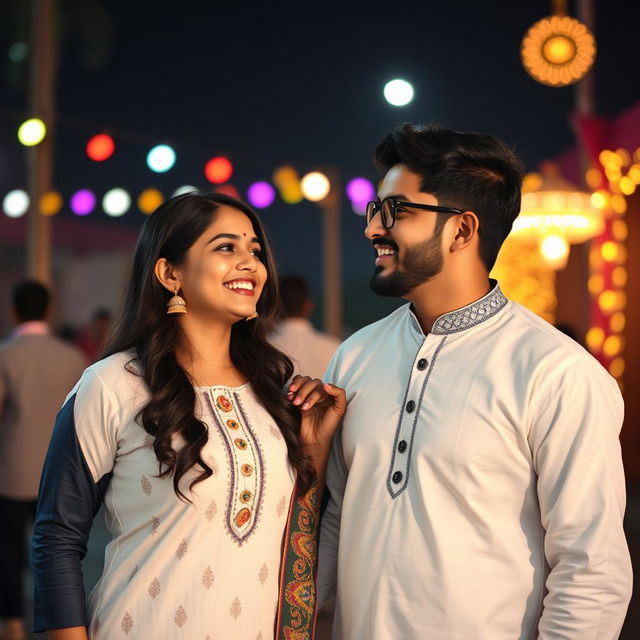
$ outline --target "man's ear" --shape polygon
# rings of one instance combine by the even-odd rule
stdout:
[[[479,221],[475,213],[471,211],[467,211],[459,216],[459,219],[454,240],[451,246],[451,251],[457,251],[466,248],[476,240],[479,232]]]
[[[155,276],[162,285],[165,288],[172,293],[175,293],[180,290],[181,286],[180,276],[176,268],[164,258],[160,258],[156,263],[154,269]]]

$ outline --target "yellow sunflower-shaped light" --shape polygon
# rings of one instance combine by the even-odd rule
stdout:
[[[570,85],[583,78],[593,65],[596,53],[596,46],[594,36],[582,22],[565,15],[555,15],[543,19],[534,24],[524,36],[521,46],[521,58],[526,71],[537,81],[545,85],[557,87]]]

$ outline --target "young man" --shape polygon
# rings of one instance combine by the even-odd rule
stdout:
[[[8,339],[0,345],[0,639],[20,640],[27,637],[24,613],[22,580],[26,562],[26,535],[34,515],[41,471],[56,415],[68,393],[81,375],[84,368],[84,360],[79,350],[53,336],[47,323],[50,301],[49,289],[35,281],[28,280],[18,283],[13,290],[12,302],[17,325]]]
[[[336,436],[327,477],[331,498],[322,526],[319,586],[321,602],[337,595],[333,640],[532,640],[613,640],[620,633],[631,591],[631,566],[622,526],[625,492],[618,436],[624,408],[616,383],[589,353],[528,310],[508,300],[488,274],[520,208],[521,165],[506,145],[488,136],[406,125],[390,133],[376,149],[375,162],[385,175],[377,201],[368,204],[366,236],[374,248],[375,268],[370,287],[379,295],[404,297],[410,303],[352,336],[339,348],[328,369],[327,380],[346,389],[349,406],[342,428]]]

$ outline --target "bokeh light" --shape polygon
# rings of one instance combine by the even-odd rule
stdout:
[[[18,130],[18,138],[21,144],[25,146],[34,146],[40,143],[46,135],[46,127],[43,121],[38,118],[31,118],[21,124]]]
[[[280,196],[286,204],[297,204],[301,202],[304,198],[300,182],[296,181],[295,182],[291,182],[280,188]]]
[[[108,191],[104,196],[102,200],[102,207],[106,214],[113,217],[118,217],[123,215],[130,209],[131,203],[131,197],[127,191],[121,188],[115,188]]]
[[[16,42],[11,45],[8,51],[8,55],[9,59],[13,62],[20,62],[24,60],[27,56],[29,52],[29,46],[24,42]]]
[[[588,347],[591,352],[595,352],[599,350],[603,343],[605,338],[605,334],[603,329],[599,327],[592,327],[587,331],[586,338],[586,343]]]
[[[613,377],[618,378],[622,376],[624,372],[625,368],[625,360],[621,357],[617,357],[610,363],[609,368],[609,372]]]
[[[610,328],[612,332],[617,333],[621,333],[624,329],[626,325],[626,317],[622,310],[613,314],[610,319]]]
[[[96,205],[96,196],[89,189],[81,189],[73,194],[70,200],[70,207],[73,213],[80,216],[84,216],[90,214],[94,209]]]
[[[240,194],[236,187],[231,184],[222,184],[215,187],[215,192],[223,194],[237,199],[241,199]]]
[[[220,156],[210,159],[206,164],[204,170],[205,176],[209,182],[216,184],[221,184],[227,182],[233,174],[233,164],[225,157]]]
[[[322,200],[328,195],[331,186],[328,178],[322,172],[310,172],[303,177],[301,181],[301,187],[304,197],[311,201],[317,202]]]
[[[99,134],[92,137],[88,142],[86,148],[86,152],[89,158],[98,162],[105,161],[113,155],[115,148],[115,144],[113,138],[106,134]]]
[[[29,195],[24,190],[19,189],[13,190],[6,194],[3,200],[3,210],[8,217],[15,218],[23,216],[28,210],[30,203]]]
[[[346,192],[350,200],[357,203],[365,203],[374,199],[375,197],[375,190],[373,184],[365,178],[361,177],[356,177],[349,181],[346,186]]]
[[[198,189],[194,186],[190,185],[182,185],[173,192],[172,197],[177,197],[175,196],[183,195],[189,193],[198,193]]]
[[[618,355],[622,351],[623,345],[623,341],[621,337],[617,335],[611,335],[605,339],[602,349],[604,354],[608,357],[613,357]]]
[[[265,208],[270,206],[275,200],[275,189],[267,182],[262,181],[251,184],[247,192],[247,197],[250,204],[257,208]]]
[[[546,262],[553,266],[563,266],[565,263],[569,253],[569,246],[565,238],[559,235],[552,234],[543,238],[540,244],[540,250]]]
[[[154,147],[150,150],[147,156],[147,166],[153,171],[157,173],[163,173],[169,171],[174,165],[176,161],[176,155],[174,149],[168,145],[162,144]]]
[[[405,106],[411,102],[414,96],[414,90],[412,85],[408,82],[402,79],[395,79],[390,81],[385,85],[383,93],[387,102],[394,106],[398,107]]]
[[[53,191],[49,191],[42,194],[39,199],[39,204],[38,208],[41,214],[47,216],[52,216],[57,214],[61,209],[63,205],[63,199],[60,193]]]
[[[153,188],[149,188],[140,193],[137,202],[138,207],[141,212],[148,215],[154,212],[164,201],[164,195],[157,189]]]

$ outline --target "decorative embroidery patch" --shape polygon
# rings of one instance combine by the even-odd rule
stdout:
[[[265,480],[265,468],[263,456],[259,442],[248,420],[239,396],[226,389],[215,389],[215,403],[211,392],[205,393],[204,398],[214,424],[224,442],[230,469],[229,490],[225,515],[225,525],[228,532],[238,545],[242,545],[256,529],[263,501]],[[223,416],[221,412],[228,414]]]
[[[317,531],[319,515],[319,506],[315,486],[301,498],[294,497],[290,510],[290,515],[285,535],[281,575],[281,588],[276,625],[276,640],[312,640],[315,630],[316,596],[315,575],[317,563]]]
[[[445,314],[437,319],[432,328],[431,333],[435,335],[442,335],[454,333],[467,329],[482,323],[496,314],[507,304],[508,300],[502,292],[497,283],[489,294],[477,301],[458,310]]]

